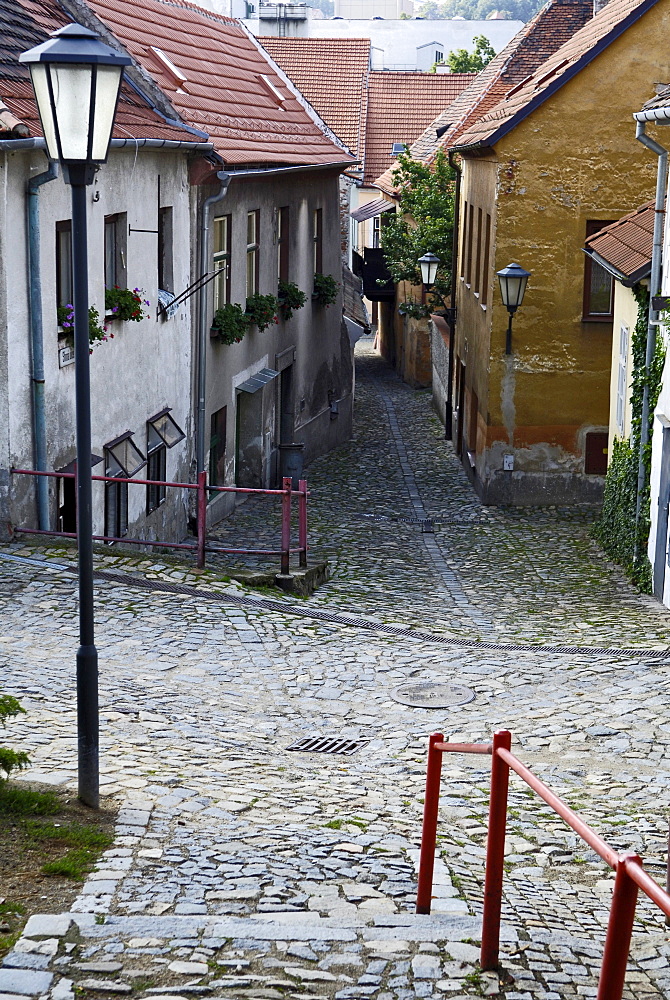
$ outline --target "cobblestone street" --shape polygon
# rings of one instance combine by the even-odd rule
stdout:
[[[439,730],[458,741],[488,741],[496,728],[510,728],[517,754],[615,848],[638,850],[653,875],[664,882],[670,777],[670,615],[652,598],[637,594],[589,538],[592,509],[486,509],[478,502],[432,411],[428,392],[410,390],[362,341],[358,346],[356,431],[352,444],[309,468],[311,556],[328,558],[333,578],[307,600],[257,593],[218,578],[215,565],[200,575],[156,557],[109,550],[96,556],[96,613],[100,666],[102,792],[122,801],[116,840],[66,916],[33,917],[0,971],[0,1000],[39,995],[70,1000],[77,985],[93,996],[131,993],[138,998],[316,998],[394,1000],[499,996],[512,1000],[594,997],[613,883],[609,868],[515,777],[511,780],[501,975],[477,972],[490,760],[456,755],[444,760],[439,847],[432,916],[413,914],[428,733]],[[73,663],[77,645],[76,582],[72,549],[15,543],[0,548],[2,686],[29,710],[6,731],[34,761],[25,778],[76,788],[76,728]],[[659,910],[640,898],[626,998],[670,997],[670,937]],[[410,708],[391,699],[392,690],[408,680],[445,680],[472,688],[474,701],[449,709]],[[251,500],[216,531],[220,540],[277,542],[277,522]],[[350,757],[289,751],[293,741],[314,734],[368,742]]]

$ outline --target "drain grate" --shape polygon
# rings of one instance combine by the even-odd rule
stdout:
[[[333,738],[315,737],[309,737],[298,740],[286,748],[288,751],[298,751],[302,752],[335,754],[352,755],[365,746],[370,741],[364,740],[346,740]]]

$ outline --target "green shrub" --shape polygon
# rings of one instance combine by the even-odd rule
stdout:
[[[26,768],[30,763],[28,755],[24,752],[14,750],[0,746],[0,785],[7,779],[12,771]],[[0,724],[4,729],[7,720],[21,714],[25,714],[25,710],[17,699],[9,695],[0,695]]]
[[[335,303],[339,286],[335,279],[330,275],[315,273],[314,275],[313,298],[319,306],[327,307]]]

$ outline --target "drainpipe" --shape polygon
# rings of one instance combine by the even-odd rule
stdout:
[[[44,184],[57,178],[59,173],[58,162],[51,161],[48,170],[29,179],[27,187],[28,199],[28,275],[30,306],[30,335],[33,424],[34,466],[36,470],[47,471],[46,422],[45,416],[42,292],[40,261],[40,239],[39,188]],[[36,477],[37,516],[39,530],[49,530],[48,477]]]
[[[636,139],[657,155],[658,159],[651,271],[651,296],[656,295],[660,291],[665,204],[668,170],[668,150],[645,134],[645,121],[637,121],[636,132]],[[658,323],[658,311],[652,310],[650,301],[645,355],[646,376],[644,380],[639,450],[635,524],[634,561],[639,558],[639,525],[641,517],[641,507],[646,475],[644,456],[650,438],[649,427],[649,374],[656,349],[656,327]]]
[[[196,456],[197,474],[205,471],[206,438],[205,433],[206,360],[207,338],[208,287],[203,285],[199,293],[198,354],[197,383]],[[230,180],[230,174],[223,170],[216,173],[220,183],[219,191],[205,200],[202,207],[200,243],[200,275],[204,276],[209,269],[210,251],[209,229],[210,221],[210,210],[213,204],[222,201],[227,192]]]
[[[460,194],[462,173],[460,165],[456,162],[450,150],[448,156],[450,165],[455,172],[456,176],[454,198],[454,214],[452,244],[451,283],[451,308],[448,313],[448,321],[450,332],[447,397],[445,419],[445,436],[448,440],[452,440],[454,364],[455,350],[456,312],[456,289],[458,266],[459,229],[460,217]]]

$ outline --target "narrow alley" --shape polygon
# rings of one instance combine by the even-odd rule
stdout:
[[[139,997],[370,998],[382,1000],[489,995],[521,1000],[594,996],[613,882],[608,868],[515,778],[511,784],[503,918],[503,975],[477,972],[490,761],[453,755],[444,766],[432,916],[414,915],[427,738],[436,729],[459,741],[488,741],[496,728],[510,728],[516,753],[617,849],[636,849],[657,879],[664,881],[670,761],[667,704],[670,681],[670,616],[657,602],[636,593],[589,538],[592,510],[484,508],[478,503],[430,408],[430,395],[404,386],[363,340],[358,353],[356,428],[354,442],[310,467],[310,544],[331,563],[332,579],[307,600],[254,594],[207,571],[199,577],[149,556],[110,551],[96,556],[96,614],[100,653],[102,792],[123,800],[116,840],[61,923],[33,918],[19,944],[31,953],[31,937],[56,937],[76,922],[77,946],[50,965],[38,961],[42,995],[67,1000],[74,985],[95,992],[109,981]],[[22,699],[28,713],[11,727],[34,761],[25,778],[76,788],[76,730],[73,667],[77,628],[72,550],[14,543],[0,549],[3,687]],[[640,898],[626,997],[670,997],[670,941],[660,911]],[[467,688],[471,700],[445,708],[414,708],[393,699],[408,681],[436,681]],[[251,501],[217,531],[220,538],[257,539],[275,528]],[[328,735],[361,744],[350,757],[290,750],[298,739]]]

